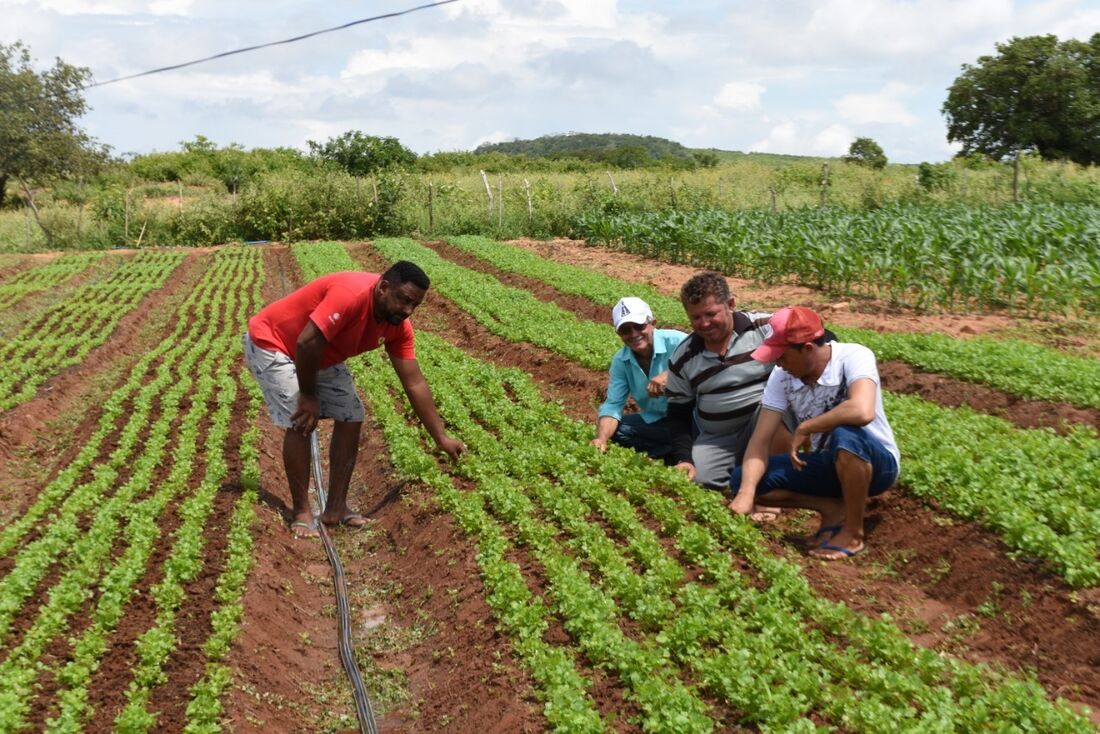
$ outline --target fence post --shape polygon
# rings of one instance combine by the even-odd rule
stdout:
[[[619,191],[610,171],[608,170],[606,173],[609,179],[614,195],[618,197]]]
[[[777,191],[775,186],[769,186],[770,199],[771,203],[771,212],[776,214],[777,210]]]
[[[525,187],[527,204],[528,222],[528,231],[532,230],[533,222],[533,211],[529,179],[524,178]]]
[[[1018,148],[1014,157],[1013,166],[1012,193],[1014,204],[1018,204],[1020,200],[1019,191],[1020,165],[1020,152]]]
[[[671,201],[671,205],[673,209],[677,208],[676,192],[675,191],[674,179],[670,177],[669,181]]]
[[[490,186],[488,182],[486,174],[484,170],[479,170],[484,184],[487,196],[487,215],[490,222],[491,222],[493,211],[493,194]]]
[[[124,245],[128,245],[129,241],[129,231],[130,209],[130,198],[132,190],[132,186],[126,193],[124,205]]]
[[[503,224],[503,178],[502,174],[498,174],[498,228],[502,228]]]
[[[179,209],[181,216],[184,211],[184,193],[182,183],[182,179],[177,181],[178,186],[179,200]]]
[[[829,184],[829,165],[827,161],[823,163],[820,199],[820,205],[823,209],[827,204],[827,192]]]
[[[76,234],[77,238],[77,244],[80,244],[82,237],[82,222],[86,199],[85,191],[84,179],[82,175],[79,179],[78,189],[79,193],[80,201],[78,212],[77,230]]]
[[[428,182],[428,196],[429,234],[434,230],[434,217],[433,194],[433,185],[431,181]]]

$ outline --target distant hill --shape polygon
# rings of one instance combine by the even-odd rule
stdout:
[[[692,151],[679,143],[661,137],[608,133],[597,134],[589,133],[570,132],[562,134],[549,135],[530,140],[519,140],[484,144],[475,149],[475,154],[496,152],[534,157],[562,157],[603,158],[613,151],[627,149],[646,153],[646,157],[656,159],[675,158],[687,160],[692,159]]]
[[[694,148],[688,150],[693,154],[698,153],[702,154],[709,153],[718,157],[719,161],[726,161],[749,160],[773,166],[782,166],[794,163],[826,160],[821,156],[807,156],[771,153],[731,151],[713,148]]]
[[[714,156],[719,161],[751,160],[776,167],[804,161],[820,161],[822,157],[761,153],[748,153],[711,148],[689,148],[675,141],[660,137],[615,133],[570,133],[548,135],[533,139],[481,144],[474,150],[473,154],[499,153],[537,158],[563,158],[572,157],[624,165],[645,165],[646,161],[662,161],[674,163],[691,162],[701,156]]]

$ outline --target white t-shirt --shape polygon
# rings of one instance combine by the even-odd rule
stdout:
[[[769,377],[761,402],[765,408],[781,412],[791,409],[800,423],[827,412],[848,399],[848,386],[857,380],[867,378],[873,380],[876,386],[874,419],[864,427],[892,453],[900,468],[900,454],[891,428],[884,413],[880,380],[873,352],[865,346],[852,343],[831,342],[831,357],[817,383],[811,386],[794,377],[777,365]],[[820,449],[828,434],[814,434],[811,439],[814,451]]]

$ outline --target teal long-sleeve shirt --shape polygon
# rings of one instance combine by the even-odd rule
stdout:
[[[635,355],[628,347],[624,346],[613,356],[609,372],[609,383],[606,400],[599,407],[599,417],[611,417],[622,420],[622,411],[628,396],[633,396],[646,423],[652,423],[665,417],[667,409],[667,399],[663,396],[654,398],[648,395],[646,387],[650,379],[667,370],[672,352],[687,335],[679,331],[670,329],[654,329],[654,352],[648,375],[642,370]]]

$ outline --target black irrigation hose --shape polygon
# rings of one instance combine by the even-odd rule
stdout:
[[[347,585],[339,555],[324,523],[318,520],[317,525],[329,561],[333,569],[334,588],[337,602],[338,642],[340,660],[352,684],[359,726],[360,734],[378,734],[371,703],[363,683],[361,673],[356,663],[350,637],[350,605],[348,600]],[[322,512],[326,504],[323,479],[316,430],[311,435],[311,451],[314,480]]]

